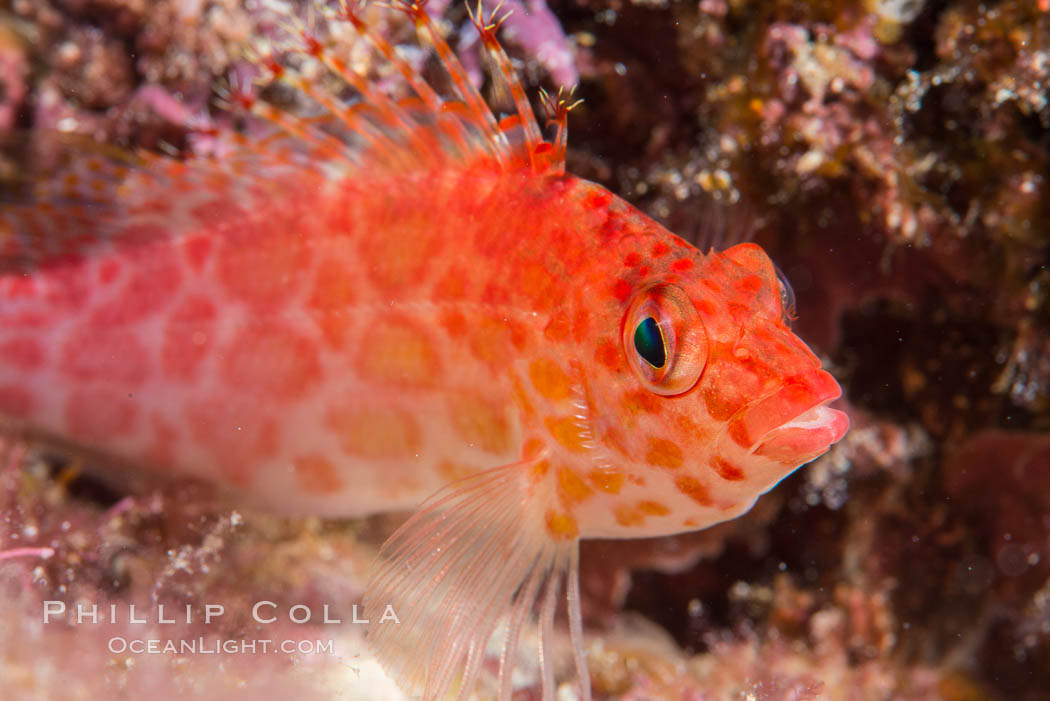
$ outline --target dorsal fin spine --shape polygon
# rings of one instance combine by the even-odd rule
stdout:
[[[313,79],[300,75],[299,80],[303,92],[323,106],[348,128],[361,135],[370,134],[364,138],[376,148],[384,144],[392,147],[393,143],[385,134],[395,132],[406,137],[411,143],[416,153],[425,154],[432,160],[436,160],[436,145],[424,136],[389,97],[381,91],[374,88],[371,81],[354,71],[342,60],[332,54],[310,27],[293,18],[294,29],[302,41],[301,50],[358,92],[364,103],[371,107],[371,112],[381,123],[390,128],[387,132],[375,129],[361,115],[367,110],[355,110],[336,99]],[[326,21],[349,22],[344,14],[330,13],[326,15]]]
[[[331,96],[329,92],[316,86],[313,80],[305,78],[298,72],[286,71],[281,80],[313,100],[326,109],[329,114],[369,144],[372,149],[378,149],[391,143],[380,131],[372,129],[364,119],[360,118],[358,110],[343,104]]]
[[[553,157],[552,170],[559,175],[564,172],[567,146],[568,118],[568,113],[582,102],[582,100],[571,101],[576,87],[570,88],[567,95],[560,86],[557,94],[552,96],[540,87],[541,101],[548,125],[555,124],[555,136],[553,144]],[[545,144],[540,144],[541,149]]]
[[[438,95],[415,70],[412,66],[398,55],[393,46],[366,24],[355,11],[351,10],[346,0],[341,0],[339,17],[351,23],[355,30],[373,46],[389,63],[395,67],[413,90],[432,112],[437,113],[441,110],[443,101]]]
[[[468,139],[463,122],[457,117],[445,119],[448,114],[448,105],[407,61],[402,58],[388,41],[369,27],[349,5],[347,0],[340,0],[340,8],[335,17],[351,24],[360,36],[370,43],[375,50],[398,71],[417,97],[437,120],[443,131],[464,152],[469,150],[467,144]],[[498,145],[486,142],[486,147],[498,161],[502,160]]]
[[[505,164],[508,159],[508,144],[505,137],[499,129],[495,118],[486,102],[470,80],[466,71],[425,10],[426,0],[392,0],[392,6],[406,13],[415,24],[419,41],[429,46],[435,51],[449,75],[455,92],[469,109],[473,119],[478,124],[496,149],[499,161]]]
[[[468,13],[482,41],[482,46],[498,67],[498,75],[503,79],[513,99],[524,135],[524,144],[530,159],[530,164],[534,169],[537,165],[533,156],[537,147],[543,140],[530,103],[513,66],[509,58],[496,37],[495,33],[503,22],[509,17],[512,11],[507,11],[503,16],[498,16],[502,4],[502,0],[492,12],[487,21],[483,13],[482,0],[478,0],[476,11],[471,11],[468,3]]]
[[[534,173],[564,174],[566,119],[568,109],[559,97],[553,104],[557,130],[554,143],[545,142],[528,98],[508,55],[501,47],[495,33],[510,13],[498,17],[499,7],[486,18],[481,2],[468,12],[482,40],[482,46],[497,68],[492,77],[503,84],[515,104],[516,119],[499,122],[425,9],[427,0],[390,0],[384,4],[404,13],[414,24],[419,45],[432,49],[447,73],[458,103],[442,99],[412,65],[398,54],[393,46],[364,22],[348,0],[340,0],[339,9],[325,13],[329,21],[346,22],[401,74],[426,109],[413,115],[331,53],[310,27],[298,20],[290,20],[290,33],[300,39],[288,50],[321,64],[359,94],[366,107],[347,105],[319,83],[319,77],[280,66],[272,56],[259,61],[272,79],[287,83],[313,101],[360,138],[372,152],[393,159],[388,162],[397,164],[407,155],[435,163],[442,161],[442,136],[453,149],[465,154],[487,152],[502,169],[530,168]],[[301,118],[279,114],[278,110],[251,100],[251,111],[297,137],[311,140],[332,154],[340,151],[332,143],[340,141]],[[353,150],[343,145],[343,158],[354,160]],[[429,134],[424,126],[436,127]]]
[[[268,122],[305,143],[315,144],[321,154],[340,157],[349,160],[345,144],[336,138],[312,126],[308,120],[291,115],[265,101],[258,100],[251,90],[233,85],[232,90],[220,95],[220,104],[229,108],[239,108]],[[269,80],[285,82],[297,89],[301,89],[295,76],[270,56],[256,59],[256,63],[269,71]]]

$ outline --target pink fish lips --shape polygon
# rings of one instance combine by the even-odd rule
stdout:
[[[799,464],[809,461],[826,451],[830,445],[841,439],[849,428],[849,417],[843,412],[826,406],[841,395],[841,388],[833,377],[821,368],[813,371],[787,380],[775,393],[747,407],[742,414],[730,421],[729,432],[739,445],[746,446],[755,454],[781,462]]]

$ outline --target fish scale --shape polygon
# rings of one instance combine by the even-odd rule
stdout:
[[[470,695],[492,632],[506,622],[497,682],[501,701],[511,698],[510,674],[521,628],[532,617],[539,621],[542,698],[555,697],[550,647],[556,601],[565,596],[581,697],[589,698],[577,576],[579,538],[649,537],[702,528],[738,515],[792,470],[821,454],[847,431],[846,415],[827,407],[841,392],[815,355],[790,331],[786,292],[769,258],[752,243],[704,255],[603,188],[564,173],[566,100],[544,96],[556,136],[545,142],[514,71],[494,36],[499,23],[471,15],[517,113],[497,122],[420,4],[398,3],[450,75],[453,95],[441,97],[345,4],[259,66],[326,110],[328,124],[285,113],[242,90],[228,99],[274,127],[270,135],[217,134],[224,157],[178,162],[150,155],[125,164],[88,159],[58,183],[41,184],[36,198],[0,213],[0,425],[10,432],[107,456],[127,468],[211,480],[237,495],[286,512],[338,516],[417,509],[383,547],[365,596],[366,616],[394,607],[402,624],[369,629],[376,656],[406,690],[430,699]],[[324,23],[348,23],[402,74],[418,100],[398,103],[352,72],[325,43]],[[362,100],[350,105],[285,64],[287,56],[316,63],[359,91]]]

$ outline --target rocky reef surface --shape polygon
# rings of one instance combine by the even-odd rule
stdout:
[[[828,360],[844,387],[854,429],[830,453],[788,478],[743,518],[698,533],[652,541],[585,543],[582,576],[594,687],[602,699],[1009,699],[1050,699],[1050,97],[1050,2],[947,0],[689,0],[516,0],[503,37],[533,88],[578,82],[583,104],[571,114],[569,170],[607,185],[679,234],[708,246],[750,237],[766,247],[795,287],[799,332]],[[360,698],[394,699],[352,626],[340,631],[340,655],[130,656],[107,651],[108,640],[135,630],[127,621],[85,626],[42,624],[41,600],[185,605],[270,599],[280,606],[356,600],[375,549],[396,518],[347,523],[283,520],[224,505],[200,485],[179,484],[133,494],[100,483],[65,457],[7,439],[0,482],[0,696],[6,699],[189,698],[333,698],[361,688]],[[4,0],[0,2],[0,134],[13,143],[52,133],[78,133],[107,144],[180,153],[208,150],[207,129],[230,126],[211,103],[217,83],[253,71],[242,49],[252,38],[273,34],[272,2],[247,0]],[[461,6],[432,4],[468,67],[480,67]],[[259,637],[256,622],[231,614],[220,626],[200,627],[202,637]],[[16,147],[0,155],[0,187],[18,181],[27,165]],[[330,638],[330,630],[281,620],[268,637]],[[380,17],[385,35],[408,40],[405,26]],[[534,677],[524,674],[518,698],[538,698]]]

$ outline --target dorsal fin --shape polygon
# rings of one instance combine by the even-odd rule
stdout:
[[[300,22],[290,22],[289,41],[258,61],[266,70],[269,79],[280,81],[307,97],[334,121],[364,140],[367,164],[407,162],[416,167],[440,167],[448,161],[490,160],[504,170],[528,168],[537,174],[561,173],[564,164],[550,161],[549,152],[560,153],[554,145],[545,143],[525,93],[510,62],[494,35],[502,19],[485,18],[480,6],[469,14],[498,70],[492,76],[514,99],[520,138],[511,139],[470,79],[467,72],[427,13],[425,0],[393,0],[389,6],[404,13],[414,24],[420,45],[432,50],[448,77],[453,95],[445,99],[381,36],[360,17],[361,10],[342,0],[338,10],[324,13],[324,24],[312,28]],[[400,73],[417,100],[412,110],[403,109],[404,102],[389,98],[336,54],[323,32],[341,23],[348,24]],[[247,97],[240,104],[296,137],[320,144],[331,138],[297,116],[277,110],[273,105]],[[336,96],[323,82],[334,77],[356,95],[355,101]],[[298,60],[302,68],[293,70],[281,56]],[[303,69],[313,61],[324,71]],[[537,153],[548,153],[547,157],[537,158]]]
[[[363,8],[342,0],[337,8],[321,8],[317,22],[287,21],[285,39],[271,50],[259,51],[254,61],[264,75],[260,82],[284,83],[314,107],[313,114],[296,114],[259,98],[254,85],[232,84],[221,99],[229,110],[249,112],[270,127],[250,126],[246,132],[210,130],[208,137],[224,143],[215,155],[179,160],[156,154],[116,152],[87,158],[39,178],[20,201],[0,203],[0,268],[31,268],[49,257],[80,253],[86,247],[109,243],[130,232],[178,235],[201,220],[178,215],[221,193],[233,204],[244,194],[273,187],[272,181],[302,173],[332,181],[406,172],[476,167],[557,176],[564,172],[566,105],[559,100],[544,103],[556,128],[554,143],[544,141],[525,92],[494,34],[503,18],[484,17],[480,6],[469,13],[496,68],[492,77],[497,87],[513,97],[515,114],[498,121],[426,11],[426,0],[392,0],[388,6],[403,13],[413,23],[420,45],[432,50],[449,78],[452,95],[444,97],[389,42],[362,19]],[[334,38],[342,28],[351,28],[403,79],[410,98],[388,95],[340,54]],[[214,216],[222,217],[223,208],[215,206]]]

